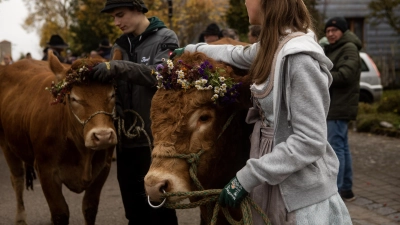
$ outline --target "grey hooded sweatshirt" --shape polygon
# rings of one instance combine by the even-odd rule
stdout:
[[[273,148],[271,153],[265,155],[258,159],[249,159],[246,164],[237,174],[237,178],[247,192],[251,192],[253,188],[265,182],[271,185],[279,185],[282,196],[286,209],[290,212],[322,201],[338,193],[336,182],[339,164],[337,157],[327,140],[327,132],[326,119],[330,105],[329,87],[332,82],[332,77],[329,71],[333,66],[331,62],[325,55],[322,49],[316,41],[314,33],[310,31],[305,35],[294,38],[287,43],[278,54],[275,68],[273,94],[274,133]],[[213,58],[243,69],[249,68],[257,53],[259,42],[249,46],[214,45],[205,47],[203,43],[195,45],[189,45],[184,49],[191,52],[197,51],[202,52]]]

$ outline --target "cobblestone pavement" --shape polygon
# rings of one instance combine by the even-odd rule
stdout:
[[[352,218],[354,225],[400,225],[400,139],[349,131],[350,148],[353,156],[354,182],[353,190],[357,198],[355,201],[346,203]],[[125,217],[116,177],[116,166],[114,161],[113,163],[109,177],[102,191],[96,225],[108,225],[112,224],[120,225],[127,224]],[[16,209],[15,196],[9,178],[9,171],[1,150],[0,152],[0,225],[8,225],[13,224]],[[50,225],[50,215],[47,204],[44,198],[39,181],[35,179],[34,184],[35,191],[25,191],[24,194],[28,223],[31,225]],[[84,224],[81,209],[81,205],[83,194],[76,194],[71,192],[65,188],[62,189],[70,210],[70,225],[79,225]],[[177,210],[179,225],[196,225],[200,224],[199,211],[196,207],[195,209],[187,209]]]
[[[352,216],[354,224],[366,225],[373,224],[385,225],[400,224],[400,139],[396,138],[392,138],[364,133],[357,133],[353,131],[349,131],[349,143],[352,154],[353,164],[353,191],[357,198],[355,201],[346,203]],[[350,210],[359,208],[358,212]]]

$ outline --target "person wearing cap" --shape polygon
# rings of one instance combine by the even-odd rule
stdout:
[[[342,17],[333,17],[326,22],[325,29],[326,38],[330,44],[324,45],[324,51],[327,57],[332,61],[334,66],[330,71],[333,78],[333,82],[329,89],[330,97],[331,101],[327,118],[328,136],[328,140],[336,153],[340,163],[337,181],[338,190],[342,198],[347,201],[351,201],[355,199],[354,193],[352,191],[352,160],[348,142],[348,124],[350,120],[355,120],[357,115],[359,96],[359,86],[361,71],[361,62],[359,52],[362,46],[360,39],[352,32],[348,28],[346,20]]]
[[[208,25],[205,31],[202,32],[203,38],[204,36],[204,41],[207,43],[215,42],[215,41],[219,40],[221,36],[220,29],[218,25],[214,23],[212,23]]]
[[[162,64],[164,59],[168,59],[173,50],[178,47],[178,38],[174,31],[167,28],[164,22],[155,17],[147,18],[145,14],[149,10],[141,0],[107,0],[101,12],[106,13],[114,19],[114,23],[123,33],[115,42],[111,51],[111,56],[118,49],[122,52],[123,60],[113,60],[99,64],[92,69],[92,78],[99,81],[107,82],[114,78],[116,85],[116,110],[118,119],[115,125],[118,135],[118,142],[116,158],[118,180],[126,216],[130,224],[138,224],[143,223],[151,225],[163,224],[168,225],[174,225],[178,224],[175,210],[163,207],[156,209],[150,207],[144,188],[144,178],[150,167],[152,143],[153,139],[151,131],[150,111],[151,101],[153,96],[157,90],[157,79],[153,72],[158,64]],[[124,126],[126,132],[122,131],[120,126]],[[129,132],[130,127],[136,128]]]
[[[69,45],[66,43],[64,41],[60,35],[56,34],[57,35],[52,35],[46,47],[43,52],[44,54],[43,58],[42,59],[43,61],[47,61],[48,55],[48,50],[52,50],[54,55],[63,63],[67,63],[66,59],[61,55],[62,51],[67,48],[68,48]]]
[[[109,40],[105,38],[106,39],[101,40],[100,45],[99,43],[99,48],[97,50],[98,54],[105,59],[110,60],[111,58],[111,47],[112,47],[109,42]]]

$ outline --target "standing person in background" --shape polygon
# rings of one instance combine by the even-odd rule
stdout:
[[[303,0],[245,0],[250,24],[262,26],[259,42],[248,46],[216,45],[199,44],[185,46],[188,52],[200,51],[215,59],[243,69],[247,69],[254,82],[250,87],[252,94],[253,107],[249,110],[246,121],[255,124],[251,138],[250,158],[245,165],[223,189],[219,197],[219,203],[223,206],[238,207],[243,199],[250,193],[251,198],[258,204],[269,218],[272,224],[281,225],[290,225],[305,224],[309,225],[334,224],[347,225],[352,224],[349,213],[339,193],[336,185],[339,163],[336,155],[327,139],[327,116],[329,108],[329,86],[333,80],[330,71],[333,65],[317,42],[310,14]],[[258,212],[253,212],[253,224],[264,224]],[[178,48],[175,52],[178,56],[183,50]]]
[[[54,55],[58,58],[60,62],[65,63],[67,63],[67,60],[62,56],[62,52],[69,46],[67,43],[66,44],[60,35],[52,35],[44,51],[44,55],[42,59],[43,61],[47,61],[48,57],[48,50],[52,50]]]
[[[112,45],[111,47],[109,40],[105,38],[100,42],[99,47],[97,50],[98,54],[102,57],[107,60],[110,60],[111,58],[111,51]]]
[[[32,59],[31,53],[29,52],[28,52],[25,57],[25,59]]]
[[[239,41],[239,36],[237,30],[230,28],[224,28],[226,29],[222,29],[220,33],[221,33],[221,37],[228,37],[234,40]]]
[[[168,59],[173,50],[178,47],[178,39],[175,33],[166,27],[164,23],[156,17],[147,18],[145,14],[149,11],[142,0],[107,0],[105,6],[100,12],[106,13],[114,19],[114,24],[124,33],[115,42],[112,52],[117,49],[122,52],[123,60],[114,60],[99,64],[92,69],[92,78],[101,81],[108,81],[114,78],[117,84],[116,93],[116,110],[119,121],[116,125],[117,130],[123,118],[126,132],[132,126],[136,127],[130,133],[126,133],[121,130],[117,131],[119,144],[117,150],[117,176],[124,206],[126,217],[129,221],[129,225],[144,223],[150,225],[178,225],[175,209],[162,208],[156,209],[149,207],[144,188],[144,178],[150,167],[152,143],[150,113],[151,100],[157,89],[157,79],[153,72],[158,64],[163,63],[163,59]]]
[[[13,62],[11,55],[7,54],[6,53],[3,57],[3,59],[1,65],[11,65]]]
[[[205,42],[208,43],[214,42],[220,39],[221,35],[219,26],[215,23],[212,23],[207,26],[207,28],[202,33]]]
[[[249,26],[248,39],[250,44],[252,44],[258,42],[259,37],[261,32],[261,26],[259,25],[251,25]]]
[[[333,62],[334,66],[331,70],[333,81],[329,89],[331,101],[329,111],[327,118],[328,134],[328,140],[335,151],[340,163],[339,171],[337,181],[338,190],[342,198],[347,201],[351,201],[355,199],[354,193],[352,191],[352,160],[348,142],[348,124],[350,120],[355,120],[357,115],[359,98],[359,86],[361,71],[361,62],[359,52],[362,46],[361,42],[357,36],[352,32],[348,30],[347,23],[343,17],[335,17],[328,20],[325,26],[325,33],[328,40],[329,44],[324,46],[325,55]]]

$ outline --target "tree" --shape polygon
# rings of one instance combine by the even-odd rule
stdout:
[[[249,25],[248,18],[247,10],[245,4],[245,0],[229,0],[230,6],[227,12],[226,16],[226,20],[228,24],[231,28],[238,29],[240,37],[247,40],[247,34]],[[322,17],[318,11],[315,7],[317,4],[317,0],[304,0],[304,4],[305,3],[313,19],[313,21],[316,31],[317,35],[322,35],[323,29]]]
[[[325,34],[324,29],[325,25],[323,21],[323,18],[321,14],[316,8],[317,4],[317,0],[304,0],[304,2],[308,9],[311,15],[315,30],[315,32],[317,35],[317,37],[321,37],[325,36]]]
[[[81,0],[78,4],[74,5],[74,9],[71,17],[73,18],[72,23],[70,27],[71,41],[71,49],[73,53],[79,54],[84,53],[88,53],[93,50],[97,50],[100,42],[103,38],[107,38],[110,42],[110,43],[114,43],[118,36],[122,34],[119,30],[113,23],[112,19],[109,15],[104,13],[99,13],[104,6],[103,1],[95,0]]]
[[[246,39],[247,41],[247,34],[249,25],[249,16],[248,18],[247,10],[245,4],[245,0],[229,0],[230,7],[229,8],[225,16],[225,18],[229,27],[238,31],[241,40],[242,39]]]
[[[168,11],[168,5],[167,0],[148,0],[144,1],[149,9],[148,16],[156,16],[166,23],[168,27],[176,32],[180,42],[180,45],[183,46],[197,41],[200,34],[210,23],[215,22],[221,26],[225,26],[224,16],[229,5],[228,4],[227,0],[173,0],[173,16],[171,20],[171,25],[169,24]]]
[[[28,0],[24,0],[26,5],[28,9],[29,14],[24,23],[24,28],[28,30],[37,30],[41,37],[40,44],[43,48],[49,40],[52,34],[59,34],[65,41],[65,42],[69,43],[69,27],[71,19],[69,12],[71,11],[71,7],[76,0],[62,0],[58,1],[46,0],[38,0],[34,1]]]
[[[368,5],[369,9],[371,10],[371,14],[367,17],[370,19],[370,23],[373,25],[377,25],[382,23],[386,23],[393,28],[396,33],[400,35],[400,0],[372,0]]]

